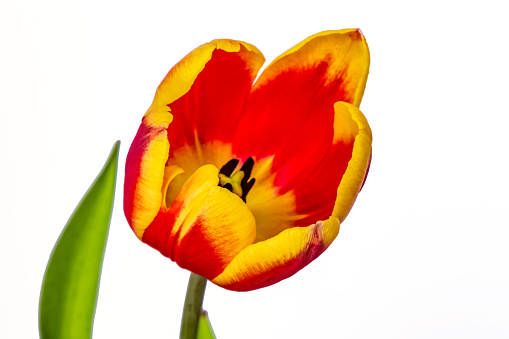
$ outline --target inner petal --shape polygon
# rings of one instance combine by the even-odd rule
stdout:
[[[266,240],[275,236],[284,230],[295,226],[295,222],[299,221],[306,216],[296,214],[296,198],[293,190],[282,192],[280,188],[275,184],[276,174],[272,172],[274,155],[260,159],[256,159],[252,171],[252,177],[256,179],[256,182],[249,193],[246,203],[256,220],[257,228],[256,242]]]
[[[182,187],[192,174],[198,170],[203,165],[211,164],[220,168],[232,158],[231,144],[226,144],[220,141],[214,141],[202,144],[196,135],[194,145],[185,145],[173,151],[173,156],[169,157],[166,163],[166,168],[173,166],[183,169],[181,173],[175,176],[170,180],[166,190],[166,204],[169,208]]]
[[[174,118],[168,129],[168,139],[170,143],[170,158],[174,150],[186,145],[194,145],[196,135],[199,135],[201,143],[206,143],[218,140],[224,142],[231,142],[234,127],[241,113],[259,67],[263,62],[263,58],[257,50],[248,51],[249,45],[234,41],[238,46],[238,51],[232,52],[217,48],[212,53],[209,60],[193,82],[192,86],[183,96],[168,104]]]

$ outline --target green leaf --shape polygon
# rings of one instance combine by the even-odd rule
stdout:
[[[210,321],[208,317],[208,313],[206,311],[202,311],[201,313],[199,325],[197,339],[216,339],[216,337],[213,331]]]
[[[41,339],[78,339],[91,338],[94,317],[98,294],[101,271],[113,207],[119,148],[120,142],[116,141],[106,163],[101,171],[74,211],[63,230],[52,251],[43,280],[40,298],[39,313],[39,330]]]

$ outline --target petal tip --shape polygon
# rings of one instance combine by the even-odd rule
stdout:
[[[335,217],[331,216],[328,220],[322,221],[318,221],[316,224],[316,231],[320,236],[322,245],[326,250],[335,239],[339,233],[340,225],[339,219]]]
[[[360,28],[355,28],[354,30],[356,34],[354,36],[354,40],[356,40],[365,41],[365,37]]]

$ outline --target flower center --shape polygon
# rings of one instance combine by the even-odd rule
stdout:
[[[246,202],[246,197],[249,192],[253,186],[255,182],[255,178],[250,178],[252,170],[254,163],[253,159],[249,157],[242,166],[240,170],[234,173],[234,171],[240,161],[237,159],[232,159],[225,164],[220,170],[219,175],[219,186],[225,188],[242,198],[243,201]]]

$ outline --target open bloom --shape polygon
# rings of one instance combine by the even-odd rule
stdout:
[[[247,43],[231,40],[214,40],[195,49],[170,70],[158,88],[152,104],[144,116],[127,156],[125,180],[124,209],[127,220],[138,238],[181,266],[227,289],[245,291],[268,286],[291,276],[318,257],[335,239],[364,182],[371,159],[371,131],[365,118],[358,108],[363,95],[369,68],[369,50],[360,29],[347,29],[338,31],[327,31],[313,35],[281,55],[267,67],[252,85],[265,58],[257,48]]]

